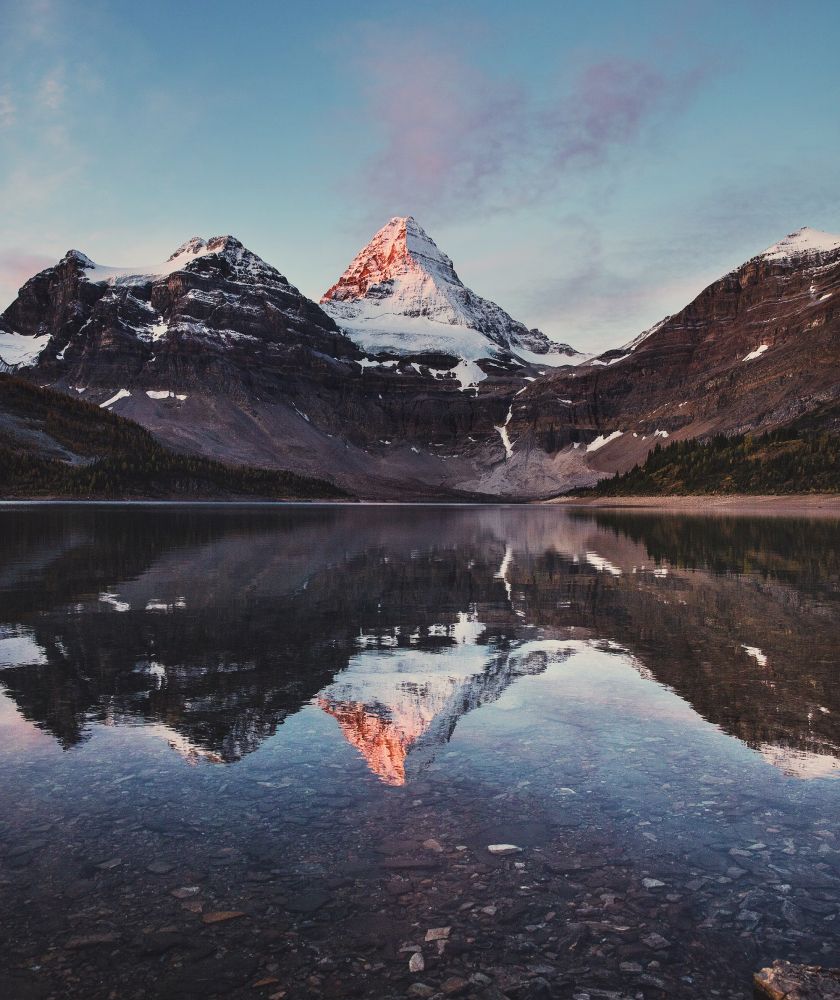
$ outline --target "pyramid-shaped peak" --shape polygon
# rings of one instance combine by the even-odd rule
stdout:
[[[96,267],[94,263],[87,255],[80,251],[75,249],[69,249],[62,259],[62,261],[70,261],[80,265],[84,268],[91,268]]]
[[[571,356],[583,358],[566,345],[555,347],[541,331],[525,327],[492,301],[482,298],[462,283],[449,258],[411,215],[392,217],[358,253],[336,283],[320,299],[327,314],[364,349],[373,352],[386,350],[398,353],[436,353],[473,361],[517,350],[521,358],[538,355],[539,364],[551,354],[562,354],[565,365]]]
[[[365,298],[369,293],[376,295],[378,287],[413,274],[418,280],[427,279],[432,282],[463,287],[448,256],[442,252],[413,216],[394,216],[378,231],[355,257],[338,281],[322,296],[322,302]]]

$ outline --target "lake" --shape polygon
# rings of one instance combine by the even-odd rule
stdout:
[[[787,518],[707,517],[530,507],[64,505],[6,506],[0,512],[0,993],[5,999],[252,998],[456,996],[503,1000],[751,996],[751,973],[776,959],[840,965],[840,521]]]

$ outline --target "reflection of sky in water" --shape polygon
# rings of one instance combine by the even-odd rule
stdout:
[[[24,966],[37,978],[52,974],[37,956],[63,950],[68,934],[109,931],[115,912],[128,926],[119,958],[86,950],[67,962],[90,984],[111,964],[148,993],[171,958],[193,982],[188,950],[138,961],[136,947],[148,928],[183,927],[183,948],[225,949],[215,968],[227,968],[241,941],[274,957],[284,927],[317,928],[317,958],[332,953],[342,980],[360,953],[350,931],[383,913],[374,930],[384,963],[405,975],[403,944],[429,925],[495,936],[493,964],[521,963],[520,943],[597,922],[582,954],[558,942],[556,963],[598,970],[597,985],[628,993],[620,958],[649,962],[644,939],[652,929],[674,940],[668,956],[644,967],[676,996],[692,976],[691,995],[728,995],[766,960],[780,956],[829,964],[840,898],[839,782],[840,686],[836,683],[840,528],[824,523],[576,516],[548,508],[283,508],[261,511],[138,508],[6,509],[0,516],[0,647],[0,864],[12,890],[0,901],[0,929],[16,948],[19,924],[32,929]],[[194,873],[207,909],[247,911],[248,926],[207,925],[170,894]],[[314,887],[329,901],[315,914],[283,910]],[[440,869],[401,869],[427,854],[427,837],[444,848]],[[489,843],[519,843],[525,850],[493,868]],[[255,995],[251,975],[237,995]]]
[[[644,536],[636,520],[618,528],[555,511],[491,509],[443,513],[427,523],[411,511],[383,516],[374,511],[293,514],[278,534],[270,521],[251,532],[244,522],[178,525],[156,546],[137,529],[137,553],[126,552],[117,524],[74,525],[72,540],[89,562],[75,555],[75,583],[59,595],[45,585],[49,545],[40,544],[29,577],[25,549],[11,568],[13,579],[27,581],[38,614],[9,615],[0,589],[0,681],[5,754],[17,757],[44,742],[37,731],[55,732],[77,757],[86,738],[93,753],[97,727],[130,726],[135,747],[140,730],[188,763],[239,761],[267,740],[289,740],[292,719],[312,705],[334,721],[322,732],[345,739],[381,781],[396,786],[444,759],[440,750],[458,730],[490,743],[510,708],[546,747],[557,733],[570,732],[608,748],[646,717],[662,729],[711,730],[744,767],[767,766],[790,777],[820,779],[838,773],[834,718],[812,676],[799,678],[790,661],[798,637],[790,632],[801,616],[802,641],[826,640],[818,650],[824,657],[835,620],[808,590],[818,578],[809,566],[806,586],[727,574],[726,559],[740,572],[730,538],[716,539],[713,525],[695,542],[699,559],[715,563],[716,573],[681,567],[683,541],[663,519]],[[796,558],[775,556],[773,522],[750,526],[755,550],[771,567],[796,565]],[[308,658],[321,638],[332,647],[331,661],[317,669]],[[615,780],[639,748],[621,750],[613,768]],[[74,548],[59,524],[58,564]],[[551,719],[540,714],[560,689],[563,703]],[[157,512],[148,534],[165,531],[168,514]]]
[[[37,732],[62,730],[61,741],[79,753],[78,739],[94,739],[97,727],[129,726],[136,747],[139,726],[189,764],[238,761],[269,739],[290,739],[292,719],[311,703],[337,723],[323,732],[343,737],[382,782],[399,786],[437,760],[459,726],[492,742],[503,711],[512,709],[546,747],[556,733],[574,731],[581,740],[595,731],[601,747],[620,746],[617,736],[648,718],[661,728],[712,729],[744,767],[761,765],[798,779],[833,777],[840,771],[832,711],[812,680],[790,668],[790,623],[770,618],[796,594],[809,604],[808,588],[769,586],[761,579],[686,569],[664,551],[634,538],[634,523],[620,530],[558,512],[489,510],[449,513],[424,528],[408,511],[397,515],[396,532],[383,536],[374,511],[343,512],[359,523],[339,523],[332,536],[353,549],[342,556],[307,546],[308,530],[322,527],[309,511],[295,530],[274,535],[269,526],[241,537],[224,525],[185,544],[176,527],[171,545],[162,544],[150,563],[143,551],[125,578],[104,576],[91,558],[92,587],[83,576],[59,601],[37,590],[43,563],[33,570],[33,591],[53,629],[3,616],[0,623],[3,753],[16,756],[44,743]],[[336,651],[322,683],[305,690],[317,675],[306,662],[319,630]],[[814,625],[828,638],[834,621],[817,601],[803,638]],[[99,557],[108,562],[110,535],[97,527],[81,541],[104,547]],[[768,566],[774,563],[772,522],[766,522],[756,547],[769,546]],[[541,718],[541,710],[562,689],[563,703],[552,718]],[[612,772],[617,777],[639,748],[621,750]],[[82,647],[100,654],[99,672],[78,657]],[[728,540],[714,556],[738,569]],[[390,580],[408,581],[405,596],[393,601]],[[220,642],[202,634],[213,617],[220,622]],[[307,613],[313,621],[298,634],[285,635]],[[324,589],[343,598],[336,609],[324,604]],[[698,550],[702,556],[716,541],[711,527]],[[458,608],[458,595],[465,591],[478,598]],[[251,645],[254,621],[265,634]],[[12,572],[26,575],[25,558]],[[286,642],[286,660],[276,651]]]

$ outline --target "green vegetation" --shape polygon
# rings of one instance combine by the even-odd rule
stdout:
[[[229,465],[201,457],[177,454],[159,443],[152,435],[136,423],[89,404],[31,384],[16,377],[0,374],[0,495],[6,499],[38,497],[95,498],[181,497],[186,498],[338,499],[348,495],[330,482],[282,471]]]
[[[804,422],[759,435],[716,436],[706,441],[696,440],[678,441],[664,448],[658,445],[642,465],[600,482],[593,489],[579,492],[597,496],[708,494],[774,494],[840,492],[840,433],[816,429]]]

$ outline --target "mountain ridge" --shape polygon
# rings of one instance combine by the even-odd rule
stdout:
[[[466,498],[545,499],[639,465],[658,443],[776,429],[840,399],[840,239],[805,226],[716,280],[684,307],[618,349],[555,368],[524,360],[528,352],[510,344],[526,328],[461,284],[451,261],[411,217],[394,217],[360,253],[325,297],[326,312],[234,237],[192,238],[152,268],[109,268],[75,250],[25,283],[16,301],[0,316],[0,355],[7,369],[135,420],[172,448],[210,458],[327,478],[367,499]],[[380,315],[398,349],[367,343],[335,313],[347,306]],[[416,324],[454,335],[452,345],[411,335]],[[475,338],[476,353],[464,350],[464,334]]]

